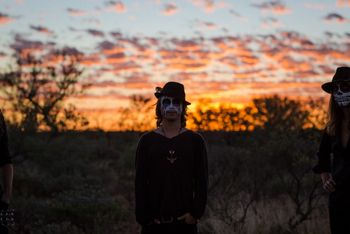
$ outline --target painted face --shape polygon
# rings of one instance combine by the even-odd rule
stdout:
[[[335,101],[339,107],[345,107],[350,106],[350,82],[346,82],[342,83],[336,84],[333,86],[332,93]]]
[[[164,96],[162,97],[161,98],[161,106],[162,116],[167,117],[172,116],[177,118],[177,117],[181,115],[183,109],[183,105],[181,100],[175,98]]]

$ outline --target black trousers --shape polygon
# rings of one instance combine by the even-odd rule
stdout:
[[[329,213],[331,232],[333,234],[350,234],[350,191],[348,191],[336,190],[336,191],[330,194],[329,201]]]
[[[0,234],[8,234],[8,229],[6,227],[2,226],[0,226]]]
[[[173,223],[169,224],[155,224],[144,226],[142,228],[141,234],[196,234],[198,233],[196,224],[191,225],[182,223]]]

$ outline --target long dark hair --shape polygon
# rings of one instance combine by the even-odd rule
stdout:
[[[343,113],[342,108],[338,106],[336,102],[334,100],[333,94],[331,94],[329,103],[328,112],[328,120],[326,126],[326,132],[332,136],[338,135],[339,134],[341,130],[341,126],[343,118]]]
[[[159,98],[156,104],[155,115],[156,113],[156,124],[158,128],[160,126],[163,119],[162,117],[161,108],[161,98]],[[187,105],[183,103],[182,102],[183,109],[181,115],[181,126],[182,128],[186,127],[187,109]]]
[[[0,109],[0,138],[4,137],[3,136],[6,132],[6,125],[2,111]]]

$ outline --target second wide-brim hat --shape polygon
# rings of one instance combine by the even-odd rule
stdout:
[[[156,87],[156,88],[155,96],[158,98],[165,96],[176,98],[180,100],[186,105],[190,105],[191,103],[186,100],[184,86],[183,84],[176,82],[167,82],[162,89],[161,87]]]
[[[342,82],[350,82],[350,67],[338,67],[333,77],[331,82],[324,83],[321,87],[325,92],[330,93],[332,92],[332,89],[334,85]]]

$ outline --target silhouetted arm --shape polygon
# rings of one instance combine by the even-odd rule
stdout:
[[[204,140],[200,135],[199,137],[198,151],[196,154],[195,171],[194,176],[195,174],[194,183],[194,202],[192,211],[190,212],[193,217],[197,219],[199,219],[203,214],[204,213],[207,200],[208,178],[208,167],[207,150],[206,145]]]
[[[144,225],[150,222],[152,218],[148,216],[148,211],[146,201],[147,203],[147,170],[146,172],[147,155],[145,151],[146,147],[144,138],[142,136],[138,144],[136,152],[135,165],[136,172],[135,181],[135,210],[136,220],[139,224]]]
[[[12,191],[13,171],[13,167],[8,147],[8,140],[6,124],[5,123],[4,118],[1,112],[0,113],[0,161],[0,165],[2,172],[2,178],[3,192],[2,196],[1,201],[5,202],[8,204],[10,202]]]
[[[326,132],[325,131],[322,137],[318,152],[317,153],[318,161],[317,165],[313,168],[313,171],[318,174],[320,174],[326,172],[331,172],[331,136]]]

